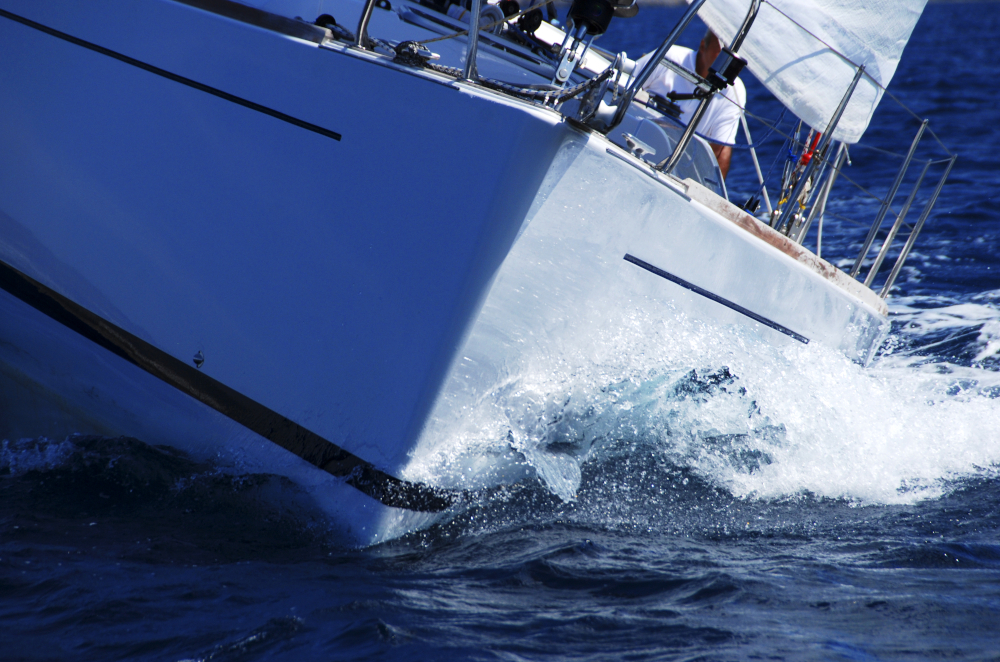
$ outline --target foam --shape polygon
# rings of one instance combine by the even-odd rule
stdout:
[[[54,469],[65,464],[76,448],[71,437],[61,441],[55,441],[45,438],[9,440],[0,440],[0,473],[8,473],[12,475],[20,475],[32,471],[45,471]]]
[[[418,463],[418,473],[431,481],[460,469],[466,487],[477,487],[477,469],[489,465],[496,479],[496,457],[507,453],[508,462],[538,476],[553,493],[567,501],[576,498],[583,463],[600,460],[610,441],[628,440],[651,447],[665,460],[690,471],[739,498],[772,500],[807,495],[847,500],[857,504],[904,504],[939,496],[967,477],[997,474],[1000,457],[1000,371],[976,365],[958,365],[917,350],[920,339],[944,332],[980,327],[971,348],[980,363],[1000,350],[1000,309],[988,298],[935,308],[920,308],[930,302],[912,299],[893,306],[892,313],[901,323],[890,348],[867,369],[818,344],[775,347],[741,326],[716,327],[680,314],[666,321],[648,319],[641,311],[624,306],[588,335],[562,337],[543,344],[519,366],[510,366],[489,394],[466,406],[447,450],[441,448]],[[709,383],[725,366],[736,378]]]

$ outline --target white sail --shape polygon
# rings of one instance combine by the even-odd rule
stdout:
[[[814,129],[824,131],[852,81],[858,65],[865,65],[866,71],[833,135],[835,139],[853,143],[860,140],[886,87],[894,74],[903,50],[927,0],[764,0],[754,23],[738,54],[748,60],[748,68],[782,103]],[[750,0],[708,0],[698,14],[724,42],[730,43],[743,21],[750,5]]]

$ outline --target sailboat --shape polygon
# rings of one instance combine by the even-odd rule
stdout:
[[[592,44],[612,20],[632,20],[635,3],[576,0],[563,28],[546,19],[547,6],[400,0],[0,0],[0,374],[4,381],[0,439],[78,434],[127,435],[243,471],[283,475],[310,493],[348,540],[365,546],[438,522],[475,487],[519,479],[501,458],[432,477],[420,468],[445,443],[465,404],[486,397],[542,344],[582,336],[613,344],[616,320],[601,316],[609,301],[629,299],[651,320],[684,315],[776,345],[819,343],[863,365],[871,360],[888,327],[885,299],[955,160],[948,159],[904,245],[897,236],[920,185],[897,214],[890,208],[917,147],[917,137],[852,269],[844,271],[802,245],[843,163],[838,147],[857,142],[872,117],[923,7],[923,0],[886,3],[768,0],[695,0],[644,67]],[[812,159],[789,172],[775,208],[760,216],[728,199],[724,178],[695,121],[680,125],[669,102],[646,95],[642,86],[698,12],[727,46],[707,79],[683,69],[705,105],[746,66],[813,132]],[[878,292],[870,286],[891,249],[899,256]],[[874,266],[870,250],[879,236],[884,238]]]

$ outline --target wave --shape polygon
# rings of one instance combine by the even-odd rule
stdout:
[[[418,468],[427,481],[446,474],[479,495],[463,506],[478,514],[492,507],[497,517],[529,516],[508,502],[527,498],[531,504],[585,504],[604,524],[652,523],[663,518],[667,508],[687,508],[692,494],[720,493],[725,497],[712,503],[723,510],[738,502],[764,504],[804,498],[834,499],[856,506],[912,503],[945,495],[975,479],[993,479],[1000,468],[1000,364],[996,355],[1000,338],[1000,293],[989,292],[959,300],[915,296],[892,303],[893,334],[873,364],[865,369],[818,345],[773,347],[741,327],[716,327],[682,316],[654,323],[637,310],[624,309],[606,328],[616,330],[613,339],[601,333],[535,356],[500,377],[497,388],[468,409],[450,433],[448,448],[428,456]],[[282,530],[310,536],[324,528],[308,497],[285,479],[260,474],[238,475],[135,440],[75,437],[60,441],[43,439],[9,440],[0,443],[0,474],[24,481],[31,509],[51,499],[54,511],[114,514],[124,508],[159,511],[160,517],[206,515],[198,526],[206,542],[234,523],[273,522]],[[57,494],[59,482],[76,487]],[[224,514],[207,515],[206,503]],[[515,487],[483,490],[499,483]]]
[[[1000,316],[997,292],[986,292],[963,301],[913,297],[892,303],[893,332],[874,364],[866,369],[819,345],[773,347],[743,328],[715,327],[681,316],[655,324],[637,310],[620,310],[614,338],[596,336],[553,347],[509,370],[489,395],[464,408],[461,424],[450,430],[450,445],[425,459],[419,470],[424,479],[459,475],[467,488],[477,488],[484,473],[495,479],[500,464],[537,478],[564,503],[578,499],[588,465],[607,470],[628,458],[620,451],[653,453],[661,461],[739,499],[776,500],[806,496],[844,500],[853,505],[904,504],[940,497],[970,478],[996,476],[1000,466]]]
[[[212,562],[247,558],[281,560],[316,557],[321,547],[335,542],[334,531],[309,494],[284,477],[267,474],[234,473],[212,463],[196,462],[177,450],[151,446],[135,439],[88,436],[73,436],[63,440],[36,438],[0,442],[0,487],[4,495],[0,517],[8,532],[19,530],[37,545],[85,544],[124,557],[165,564],[178,562]]]

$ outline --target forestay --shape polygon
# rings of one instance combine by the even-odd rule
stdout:
[[[886,87],[894,74],[903,50],[927,0],[763,0],[756,19],[739,51],[748,61],[748,68],[782,103],[814,129],[824,131],[851,83],[858,65],[866,65],[866,75],[859,84],[832,138],[854,144],[860,140]],[[746,16],[750,0],[708,0],[699,12],[700,16],[723,41],[730,42]]]

